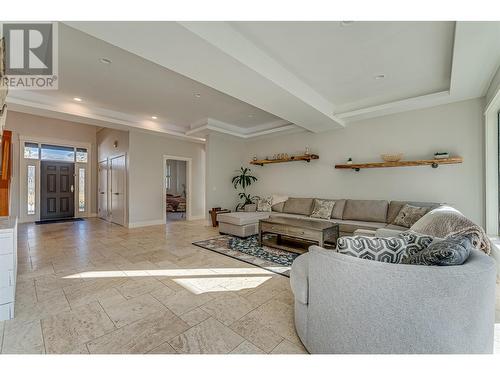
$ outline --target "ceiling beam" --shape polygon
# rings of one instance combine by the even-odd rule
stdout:
[[[222,22],[199,23],[185,22],[66,22],[72,27],[158,64],[275,115],[299,126],[314,132],[336,129],[344,126],[343,121],[333,115],[333,107],[325,99],[228,25]]]

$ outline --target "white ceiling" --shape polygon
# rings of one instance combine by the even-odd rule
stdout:
[[[35,112],[106,126],[118,124],[190,137],[202,137],[211,131],[219,131],[245,138],[301,128],[316,132],[343,127],[356,120],[483,96],[493,75],[500,64],[500,22],[358,22],[346,23],[333,22],[70,22],[60,25],[60,90],[52,92],[12,91],[8,99],[14,109]],[[107,66],[98,61],[102,56],[114,62]],[[71,100],[75,95],[85,100],[80,105]],[[157,121],[151,121],[151,115],[159,116]],[[382,79],[374,79],[381,74],[386,76]]]
[[[392,101],[424,95],[449,89],[455,22],[356,22],[345,24],[341,22],[232,22],[231,25],[298,77],[315,89],[331,103],[335,112],[349,111]],[[384,79],[374,79],[378,74],[386,74]]]

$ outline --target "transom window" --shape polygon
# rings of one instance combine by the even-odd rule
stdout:
[[[36,143],[32,143],[26,142],[24,148],[24,158],[27,159],[39,159],[39,145]]]
[[[24,142],[24,159],[35,159],[59,161],[64,161],[82,163],[88,163],[88,150],[85,148],[77,148],[65,146],[61,146],[45,144],[41,144],[29,142]]]
[[[41,147],[41,159],[44,160],[62,161],[75,162],[75,151],[73,147],[60,146],[56,146],[52,145],[42,144]]]
[[[76,148],[76,162],[83,163],[87,163],[88,157],[87,149],[83,148]]]

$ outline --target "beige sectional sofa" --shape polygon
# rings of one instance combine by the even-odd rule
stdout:
[[[240,212],[218,215],[220,225],[219,232],[226,234],[231,234],[243,237],[258,233],[258,220],[272,216],[277,216],[303,218],[307,218],[311,220],[330,221],[339,224],[340,236],[352,235],[357,230],[364,230],[375,231],[382,228],[398,231],[408,230],[408,228],[392,224],[402,207],[407,204],[419,207],[428,207],[432,209],[438,207],[440,203],[403,201],[371,200],[337,199],[331,199],[335,202],[330,219],[311,218],[315,198],[290,198],[285,202],[273,205],[271,212]]]

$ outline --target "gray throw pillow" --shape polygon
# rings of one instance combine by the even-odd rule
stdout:
[[[257,201],[257,207],[256,211],[261,212],[271,212],[272,202],[272,197],[265,197],[263,198],[259,198]]]
[[[401,209],[396,217],[393,221],[392,224],[409,228],[414,224],[429,211],[429,207],[418,207],[405,204]]]
[[[315,199],[314,202],[313,211],[311,215],[310,214],[311,217],[316,218],[329,219],[331,216],[335,203],[336,202],[331,200]]]
[[[469,236],[461,236],[457,237],[453,237],[433,243],[425,249],[401,260],[403,264],[444,266],[461,265],[467,260],[473,247],[471,239]]]
[[[393,237],[376,237],[355,236],[351,237],[340,237],[337,242],[337,251],[340,253],[360,258],[379,261],[389,263],[400,263],[401,258],[404,254],[406,247],[406,243],[403,238]]]

